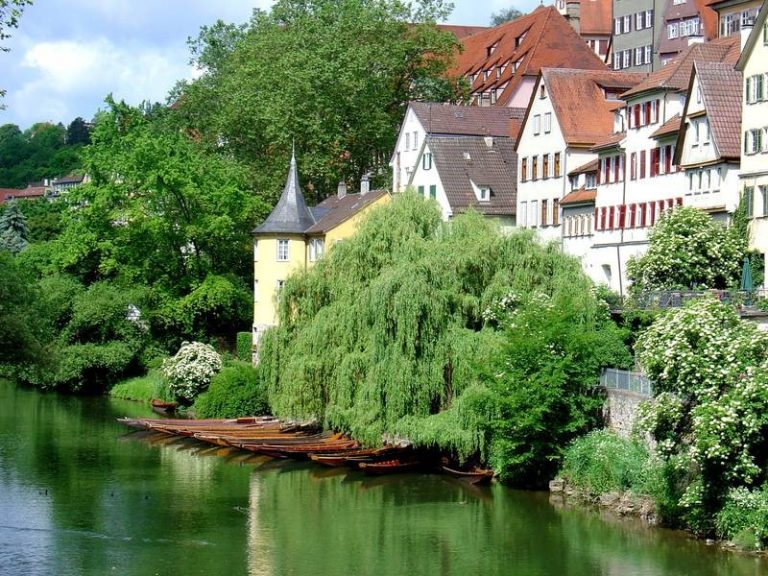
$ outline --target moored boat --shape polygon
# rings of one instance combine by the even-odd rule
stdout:
[[[404,460],[398,459],[392,459],[375,462],[361,462],[358,467],[368,474],[382,475],[408,472],[416,470],[423,465],[419,460],[411,459]]]
[[[462,470],[442,465],[441,470],[445,473],[453,477],[474,485],[482,485],[490,483],[494,476],[494,471],[475,467],[468,470]]]
[[[178,405],[176,402],[169,402],[158,399],[152,399],[150,403],[153,411],[154,411],[160,414],[168,414],[175,413],[176,409]]]

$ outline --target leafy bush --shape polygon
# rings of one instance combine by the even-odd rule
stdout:
[[[716,527],[718,536],[731,540],[741,547],[751,549],[763,549],[768,547],[768,485],[764,485],[762,489],[750,490],[744,487],[735,488],[729,491],[723,507],[716,517]]]
[[[250,332],[238,332],[236,338],[236,350],[237,358],[242,361],[248,362],[252,362],[252,349],[253,337]]]
[[[640,441],[622,438],[610,430],[596,430],[573,441],[564,451],[562,474],[571,484],[584,490],[593,496],[609,492],[630,490],[637,494],[649,494],[649,481],[653,465],[648,450]]]
[[[209,386],[214,375],[220,371],[222,366],[221,356],[210,346],[199,342],[184,342],[175,356],[163,361],[162,373],[168,379],[170,392],[177,398],[183,401],[192,402],[197,395]]]
[[[149,401],[153,399],[171,400],[171,395],[166,381],[159,369],[155,369],[149,371],[146,375],[126,380],[119,383],[112,387],[110,391],[110,395],[116,398],[132,400]]]
[[[224,366],[220,372],[213,377],[211,384],[207,391],[197,397],[194,407],[197,416],[203,418],[228,418],[252,415],[264,415],[269,413],[266,388],[259,379],[257,372],[250,363],[234,361]]]

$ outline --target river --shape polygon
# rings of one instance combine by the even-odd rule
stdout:
[[[517,491],[497,485],[482,490],[439,475],[418,474],[373,478],[357,472],[321,468],[302,463],[273,461],[196,443],[128,432],[114,420],[119,416],[150,415],[142,405],[105,398],[77,398],[20,390],[0,380],[0,574],[4,576],[203,575],[241,576],[378,575],[640,575],[768,575],[768,564],[762,559],[722,552],[674,532],[644,527],[640,522],[603,518],[595,511],[552,506],[546,494]]]

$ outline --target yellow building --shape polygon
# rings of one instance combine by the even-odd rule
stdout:
[[[257,346],[264,331],[277,323],[277,295],[290,273],[306,270],[336,243],[354,234],[363,215],[375,206],[384,204],[390,200],[390,194],[384,190],[368,190],[368,179],[364,177],[359,194],[347,194],[345,184],[340,183],[338,193],[312,208],[307,206],[300,187],[295,157],[292,156],[286,185],[276,206],[264,222],[254,230],[254,306],[253,345]]]

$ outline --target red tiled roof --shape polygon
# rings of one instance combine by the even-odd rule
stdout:
[[[502,89],[501,95],[497,99],[497,105],[507,105],[516,92],[524,76],[535,78],[543,67],[606,70],[605,64],[573,29],[554,7],[542,7],[527,15],[501,25],[462,39],[463,51],[456,55],[454,65],[448,73],[452,76],[466,76],[477,73],[477,77],[471,87],[473,93]],[[491,71],[487,80],[482,73],[486,70]],[[495,69],[504,67],[497,78]]]
[[[487,107],[466,106],[426,102],[410,102],[410,107],[414,112],[428,134],[437,135],[460,135],[510,137],[515,141],[518,137],[525,109],[495,106]]]
[[[487,30],[489,27],[481,26],[470,26],[458,25],[438,24],[437,28],[442,31],[452,33],[459,40],[468,36]]]
[[[546,68],[542,70],[542,78],[551,101],[561,130],[568,145],[591,146],[613,133],[616,107],[623,107],[623,102],[617,100],[616,93],[630,88],[645,79],[645,73],[563,69]]]
[[[659,90],[672,90],[683,91],[687,90],[694,61],[722,62],[734,65],[739,57],[740,49],[740,35],[735,35],[716,39],[710,42],[694,44],[661,69],[649,75],[647,79],[621,95],[625,99],[645,92]]]
[[[595,159],[569,172],[568,175],[573,175],[584,174],[592,172],[597,172],[599,165],[599,159]]]
[[[12,199],[28,199],[44,197],[46,192],[46,187],[42,186],[29,186],[23,189],[4,188],[0,188],[0,204]]]
[[[612,14],[613,0],[581,0],[579,17],[580,21],[580,34],[585,35],[601,35],[610,36],[613,31],[613,23]]]
[[[560,205],[563,206],[590,203],[595,202],[597,191],[594,189],[588,190],[583,187],[569,193],[560,201]]]
[[[731,64],[702,62],[695,62],[696,70],[701,88],[702,96],[713,139],[721,157],[726,158],[739,158],[741,153],[742,79],[741,72],[734,70]]]
[[[677,134],[680,128],[681,122],[681,117],[679,113],[673,116],[663,124],[654,132],[649,136],[652,138],[657,138],[673,134]]]
[[[718,14],[714,9],[709,6],[717,0],[694,0],[698,9],[705,40],[708,41],[715,39],[718,35]]]
[[[617,146],[626,136],[625,132],[612,134],[597,142],[595,144],[591,149],[593,151],[597,151],[601,149],[609,148]]]

